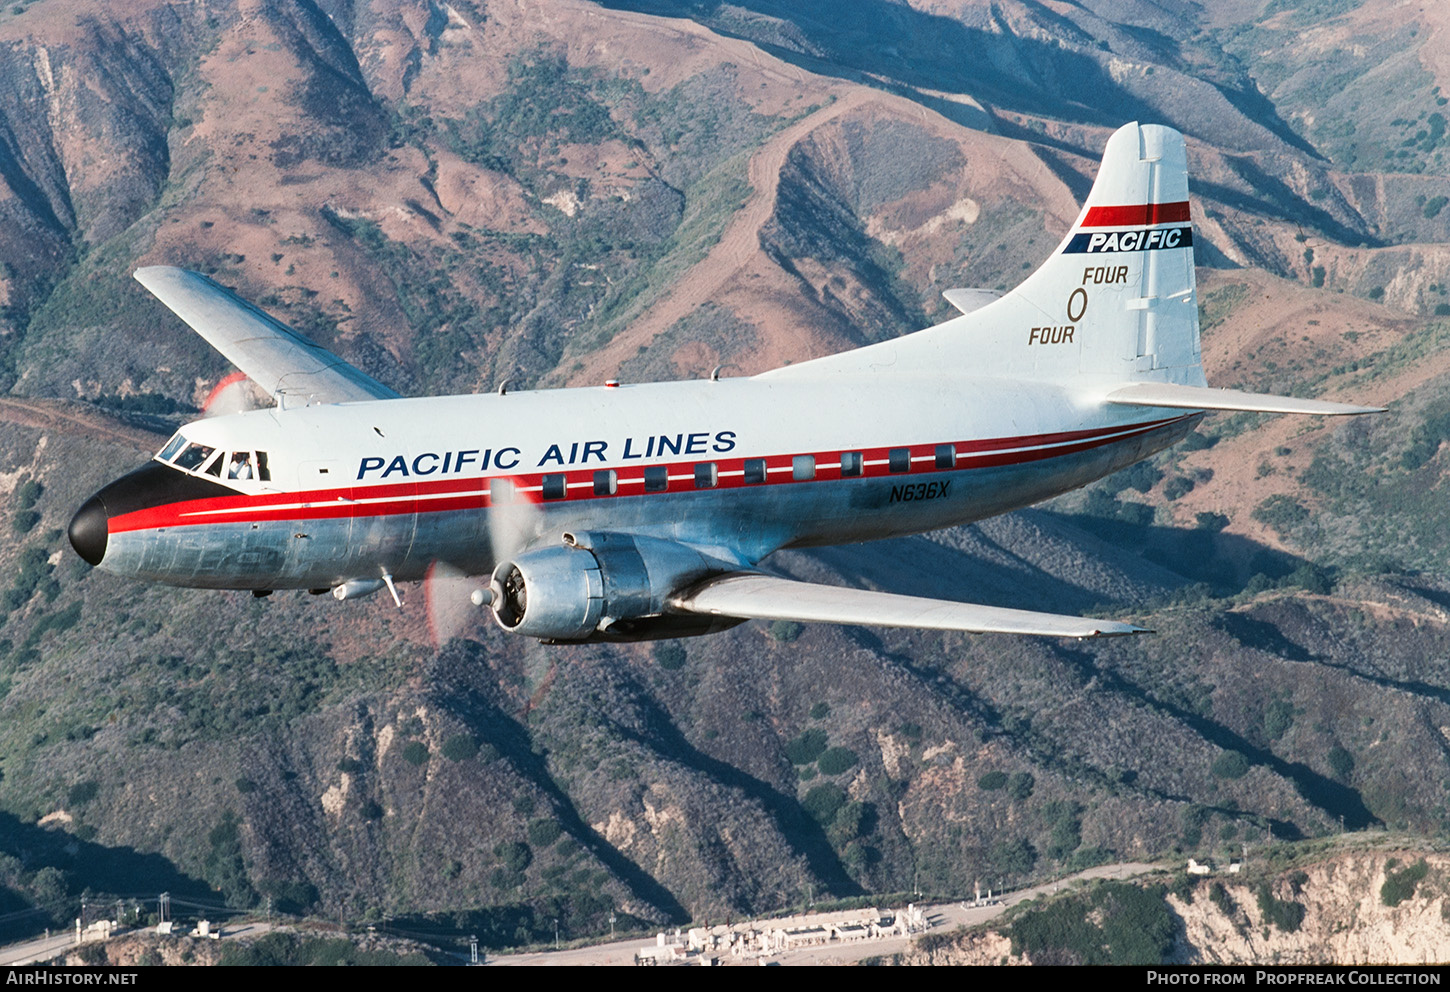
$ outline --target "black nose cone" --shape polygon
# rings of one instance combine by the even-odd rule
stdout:
[[[103,558],[107,547],[108,535],[108,516],[101,498],[97,495],[87,500],[76,513],[68,528],[69,539],[76,552],[92,566],[98,566]]]

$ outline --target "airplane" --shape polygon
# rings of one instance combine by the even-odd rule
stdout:
[[[346,600],[387,589],[401,609],[396,582],[423,580],[434,568],[467,581],[472,604],[489,609],[502,630],[552,643],[643,640],[707,634],[758,619],[1087,638],[1142,632],[1131,624],[800,582],[769,573],[761,563],[777,550],[895,537],[963,524],[1042,501],[1114,473],[1183,439],[1209,410],[1351,416],[1379,408],[1208,388],[1201,363],[1185,141],[1169,127],[1130,123],[1109,137],[1094,186],[1074,224],[1043,265],[1012,291],[947,290],[958,316],[913,334],[751,376],[686,381],[405,399],[203,275],[165,266],[140,268],[134,277],[273,399],[274,406],[187,423],[147,464],[103,488],[80,507],[67,530],[72,547],[91,565],[122,576],[176,586],[240,590],[304,589]]]

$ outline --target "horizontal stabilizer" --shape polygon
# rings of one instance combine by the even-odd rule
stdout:
[[[976,288],[953,288],[942,291],[942,296],[962,314],[968,314],[980,309],[1002,297],[1003,293],[995,290]]]
[[[1114,404],[1187,409],[1318,415],[1351,415],[1384,412],[1384,408],[1362,406],[1319,400],[1295,398],[1170,383],[1138,382],[1113,389],[1105,398],[1106,402]]]
[[[704,581],[672,599],[670,605],[683,612],[740,618],[963,631],[977,633],[1004,633],[1081,638],[1142,633],[1145,629],[1121,622],[1025,611],[801,582],[758,573],[732,573]]]
[[[295,398],[299,405],[398,398],[398,394],[202,274],[167,266],[138,268],[135,278],[229,361],[271,396]]]

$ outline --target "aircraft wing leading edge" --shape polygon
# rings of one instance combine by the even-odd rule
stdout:
[[[279,398],[296,397],[303,403],[330,403],[399,398],[399,394],[312,342],[202,274],[165,265],[140,268],[133,275],[139,282],[234,365],[268,393]]]
[[[669,605],[682,612],[747,619],[778,620],[961,631],[975,633],[1002,633],[1081,638],[1144,633],[1146,629],[1122,622],[1011,609],[802,582],[759,573],[732,573],[709,579],[674,597]]]

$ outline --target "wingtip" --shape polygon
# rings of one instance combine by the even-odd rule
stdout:
[[[1089,638],[1130,636],[1155,633],[1153,629],[1122,622],[1104,622],[1099,628],[1085,636]]]

